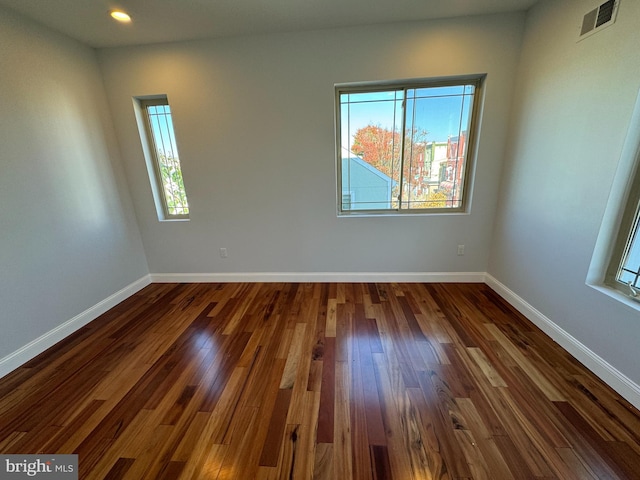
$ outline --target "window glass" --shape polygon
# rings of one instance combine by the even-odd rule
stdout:
[[[477,90],[484,77],[478,76],[473,78],[438,80],[393,85],[341,86],[336,87],[338,101],[338,169],[340,198],[338,204],[338,214],[370,212],[390,213],[448,211],[462,211],[465,207],[467,176],[472,158],[469,153],[475,136],[473,118],[478,106]],[[348,195],[348,202],[341,197]]]
[[[639,287],[640,269],[640,236],[638,231],[639,213],[636,208],[635,217],[631,228],[622,258],[621,264],[617,275],[616,280],[625,284],[635,287]]]
[[[166,219],[173,219],[188,218],[189,208],[174,131],[172,115],[166,97],[149,100],[142,100],[140,104],[145,116],[149,146],[153,158],[155,175],[158,189],[160,193],[159,197]]]

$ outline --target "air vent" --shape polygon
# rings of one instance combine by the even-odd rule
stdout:
[[[590,11],[584,15],[579,40],[580,40],[595,33],[601,29],[614,23],[619,3],[620,0],[609,0],[598,7]]]

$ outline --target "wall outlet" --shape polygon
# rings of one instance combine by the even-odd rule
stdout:
[[[220,257],[223,258],[228,258],[228,253],[227,248],[220,248],[219,251]]]
[[[457,255],[459,256],[463,256],[465,251],[465,245],[458,245],[457,248]]]

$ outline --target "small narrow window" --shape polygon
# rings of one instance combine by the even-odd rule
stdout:
[[[155,201],[161,203],[162,216],[164,220],[189,218],[189,207],[183,179],[170,108],[166,96],[147,99],[138,99],[143,118],[150,159],[154,167],[149,171],[155,186]]]
[[[640,172],[636,172],[623,214],[607,276],[607,284],[640,301],[640,176]]]
[[[640,268],[640,236],[638,230],[638,224],[639,220],[638,215],[639,211],[636,211],[631,231],[625,247],[623,256],[619,271],[617,276],[617,280],[625,284],[630,285],[635,288],[639,288]]]
[[[635,104],[614,177],[586,279],[586,284],[599,291],[635,309],[640,311],[640,91],[636,98]]]
[[[336,85],[336,132],[338,179],[338,215],[347,215],[367,213],[399,214],[404,213],[464,212],[468,204],[469,188],[475,140],[477,136],[480,98],[484,75],[379,83]]]

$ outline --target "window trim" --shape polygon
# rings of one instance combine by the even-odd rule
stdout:
[[[640,90],[637,96],[618,164],[611,187],[609,196],[587,274],[586,285],[637,311],[640,311],[640,297],[633,297],[628,286],[616,280],[617,273],[621,265],[622,258],[634,219],[635,208],[640,198]]]
[[[162,178],[156,145],[147,108],[153,106],[170,106],[167,95],[151,95],[153,96],[134,97],[134,102],[140,135],[146,160],[148,173],[150,178],[153,196],[159,221],[188,221],[190,218],[190,214],[174,214],[170,213],[165,190],[162,182]],[[173,133],[176,144],[178,144],[174,128]],[[171,115],[173,121],[173,112]]]
[[[338,217],[417,215],[468,214],[470,210],[479,139],[480,125],[484,100],[484,86],[487,74],[477,74],[385,81],[379,81],[334,84],[335,97],[334,101],[335,121],[337,200],[336,205]],[[466,165],[463,173],[462,186],[464,193],[459,207],[451,208],[404,208],[374,209],[362,209],[346,211],[342,209],[342,156],[341,133],[342,129],[340,96],[346,93],[367,93],[391,90],[403,90],[423,88],[434,88],[461,85],[474,85],[474,95],[469,119],[469,127],[466,140]],[[404,161],[404,142],[403,140],[400,153],[401,165]],[[403,133],[405,128],[406,116],[404,114],[401,122]],[[402,195],[402,182],[400,182],[400,195]]]
[[[631,245],[635,235],[640,235],[640,173],[636,167],[628,195],[624,207],[617,235],[613,246],[611,258],[605,277],[605,283],[627,295],[631,294],[631,290],[626,284],[617,279],[623,267],[623,262]]]

